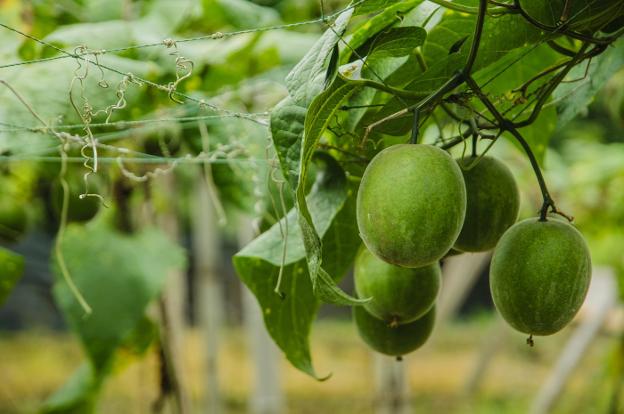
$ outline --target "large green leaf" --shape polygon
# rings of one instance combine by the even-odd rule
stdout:
[[[159,230],[149,229],[134,235],[124,235],[112,230],[102,221],[89,226],[71,225],[67,228],[62,247],[68,270],[78,288],[94,311],[87,316],[60,274],[58,267],[53,266],[57,277],[54,287],[54,296],[68,322],[79,337],[96,371],[106,368],[117,347],[130,335],[144,316],[147,305],[159,295],[169,272],[184,266],[184,256],[181,248],[174,244]]]
[[[418,27],[400,27],[396,28],[392,28],[382,33],[375,39],[373,47],[369,54],[367,64],[371,59],[375,60],[392,57],[400,57],[412,54],[415,49],[423,44],[427,35],[426,31],[422,28]]]
[[[271,112],[270,126],[273,144],[278,156],[283,174],[290,184],[292,189],[295,189],[298,181],[301,152],[301,145],[303,137],[305,120],[307,109],[295,103],[291,97],[286,97]]]
[[[286,77],[286,82],[289,93],[295,103],[307,107],[314,98],[321,90],[323,83],[321,78],[324,73],[326,62],[332,51],[342,35],[353,13],[353,9],[349,9],[339,15],[333,24],[322,36]]]
[[[288,230],[286,241],[282,238],[279,224],[274,225],[271,229],[261,235],[237,254],[233,260],[237,272],[248,288],[253,292],[259,303],[268,332],[285,354],[288,360],[297,368],[315,378],[319,378],[313,367],[310,354],[309,337],[311,326],[320,302],[314,294],[305,259],[305,249],[301,235],[301,230],[297,223],[297,212],[293,208],[280,224]],[[316,230],[323,240],[323,262],[326,269],[339,279],[351,265],[360,243],[355,223],[353,190],[347,188],[346,177],[335,161],[325,158],[325,170],[320,175],[307,200]],[[285,241],[287,246],[281,291],[286,294],[283,300],[274,292],[282,260],[282,251]]]
[[[624,39],[619,39],[616,43],[600,55],[592,59],[588,68],[586,64],[582,64],[572,69],[567,78],[568,81],[575,80],[574,82],[561,83],[553,93],[553,98],[556,103],[559,114],[559,127],[563,126],[588,107],[596,94],[612,76],[617,71],[624,65]]]
[[[0,307],[3,304],[15,286],[22,276],[24,271],[24,261],[23,257],[8,250],[0,247]]]
[[[367,6],[369,6],[368,11],[383,3],[388,3],[388,7],[385,7],[382,12],[367,20],[361,23],[347,38],[348,43],[350,47],[342,53],[340,61],[343,64],[348,62],[351,57],[352,51],[359,48],[385,28],[392,26],[399,22],[398,16],[409,11],[422,2],[422,0],[408,0],[400,2],[390,1],[373,1],[362,4],[355,12],[367,12]]]
[[[304,140],[302,145],[300,171],[296,192],[296,203],[298,211],[298,221],[301,228],[306,254],[309,274],[312,282],[313,289],[320,299],[326,302],[340,304],[358,304],[358,300],[344,293],[322,269],[322,242],[314,226],[312,217],[308,207],[305,195],[306,189],[305,185],[310,162],[318,144],[331,118],[342,103],[346,99],[362,86],[360,83],[348,81],[339,76],[329,88],[315,98],[309,108],[306,116],[304,128]]]

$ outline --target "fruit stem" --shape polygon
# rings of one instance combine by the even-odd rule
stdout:
[[[534,343],[533,336],[534,335],[530,334],[526,341],[527,345],[531,346],[529,347],[534,347]]]
[[[467,84],[496,119],[502,132],[507,131],[519,142],[528,157],[537,179],[543,198],[543,204],[540,213],[540,221],[546,221],[546,216],[548,212],[550,206],[555,213],[557,211],[553,200],[549,192],[544,178],[538,162],[529,144],[523,137],[516,127],[513,122],[504,117],[484,93],[476,82],[471,76],[466,76],[466,82]]]
[[[396,356],[396,361],[399,362],[403,361],[403,357],[401,356]]]

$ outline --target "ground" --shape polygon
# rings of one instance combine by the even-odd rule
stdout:
[[[554,336],[536,339],[535,348],[528,348],[524,336],[507,331],[477,393],[468,395],[463,391],[480,349],[489,341],[497,339],[492,328],[496,321],[489,314],[437,328],[428,345],[404,359],[408,369],[410,395],[415,413],[526,413],[531,402],[550,370],[570,333],[570,328]],[[357,336],[350,321],[320,321],[313,332],[313,353],[319,373],[333,372],[333,376],[326,382],[317,382],[300,373],[283,361],[279,367],[288,405],[288,413],[374,413],[374,388],[373,357]],[[0,333],[0,414],[33,413],[42,401],[63,383],[82,360],[78,342],[67,334],[42,331],[31,331],[20,333]],[[605,368],[616,343],[615,337],[602,336],[592,346],[571,380],[554,413],[607,412],[612,385]],[[150,405],[156,399],[157,379],[157,361],[153,352],[143,361],[121,364],[119,371],[107,384],[99,408],[101,413],[150,413]],[[222,392],[226,406],[225,413],[244,413],[253,377],[244,334],[240,328],[228,328],[221,340],[219,366]],[[189,331],[185,355],[185,366],[194,402],[200,401],[202,390],[202,346],[198,332]]]

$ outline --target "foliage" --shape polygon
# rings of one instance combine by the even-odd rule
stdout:
[[[64,411],[69,407],[79,412],[87,412],[85,405],[91,406],[104,379],[111,369],[115,354],[120,348],[135,349],[135,354],[141,354],[154,338],[153,324],[145,316],[147,306],[160,294],[169,272],[184,267],[184,257],[180,248],[170,242],[167,236],[156,230],[148,230],[128,236],[109,228],[105,221],[100,220],[87,226],[71,225],[66,230],[62,245],[67,268],[79,290],[92,308],[92,313],[87,316],[68,286],[56,264],[57,281],[54,286],[54,296],[68,322],[81,340],[89,361],[80,368],[64,387],[51,397],[46,406],[47,412],[54,412],[62,407]]]
[[[317,276],[322,273],[322,235],[314,231],[302,188],[311,154],[326,142],[332,154],[349,174],[362,175],[358,160],[370,160],[375,153],[389,144],[407,141],[413,124],[408,108],[420,109],[420,130],[434,129],[438,131],[434,144],[449,148],[474,133],[496,140],[501,134],[512,140],[533,159],[536,170],[543,161],[549,138],[557,127],[557,107],[565,122],[578,111],[570,105],[587,105],[585,98],[561,98],[584,79],[597,79],[597,84],[586,91],[590,97],[618,64],[612,60],[623,42],[615,42],[608,53],[598,44],[588,53],[590,43],[582,44],[579,34],[570,29],[544,30],[522,15],[490,6],[491,15],[485,17],[481,33],[475,16],[479,2],[463,2],[457,10],[429,9],[426,3],[405,1],[390,6],[382,1],[370,1],[342,13],[287,77],[289,95],[271,115],[272,135],[283,173],[296,194],[300,225],[306,250],[312,291],[316,291]],[[265,320],[269,331],[291,361],[307,358],[307,330],[290,330],[274,322],[292,311],[283,307],[283,313]],[[544,200],[542,211],[557,210],[540,173],[537,169]],[[256,278],[254,291],[271,292],[276,278]],[[306,345],[298,349],[283,345],[278,338],[284,335]],[[238,269],[244,281],[263,270],[259,261],[256,269]],[[286,238],[286,251],[300,244],[300,239]],[[569,49],[553,44],[567,36],[571,41]],[[591,61],[587,74],[578,80],[578,71],[584,70],[587,59]],[[335,299],[316,292],[316,297],[331,302]],[[502,123],[503,115],[515,124]],[[398,11],[404,16],[400,21],[394,18]],[[469,74],[461,72],[468,62]],[[459,135],[449,139],[453,131],[459,131]],[[555,100],[548,103],[552,92]]]

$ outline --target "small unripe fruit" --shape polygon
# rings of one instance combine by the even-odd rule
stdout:
[[[422,317],[413,322],[393,327],[388,326],[385,322],[372,316],[362,306],[357,306],[353,308],[354,319],[359,334],[366,344],[376,351],[391,356],[402,356],[411,352],[422,346],[427,340],[432,332],[435,320],[435,306]]]
[[[519,192],[514,178],[508,167],[497,159],[486,156],[478,160],[475,156],[456,160],[462,169],[467,194],[467,203],[466,214],[462,229],[454,247],[455,249],[466,252],[476,252],[487,251],[493,248],[506,230],[516,221],[519,208]]]
[[[458,236],[464,220],[466,205],[466,194],[464,182],[458,165],[446,152],[434,146],[426,145],[401,144],[387,148],[375,156],[368,166],[362,178],[357,197],[357,219],[360,235],[369,250],[387,262],[404,267],[420,267],[436,262],[450,250]]]
[[[550,335],[560,330],[570,322],[581,307],[589,286],[591,275],[591,262],[589,250],[581,233],[568,223],[558,219],[551,219],[542,222],[537,218],[531,218],[520,222],[511,227],[503,236],[495,249],[490,270],[490,284],[492,296],[496,307],[506,321],[517,330],[532,335]]]
[[[378,258],[363,247],[356,258],[354,275],[356,292],[360,298],[373,298],[364,307],[370,314],[387,323],[393,325],[411,322],[423,316],[433,306],[440,288],[441,274],[440,266],[437,262],[420,268],[406,268],[393,265]]]

